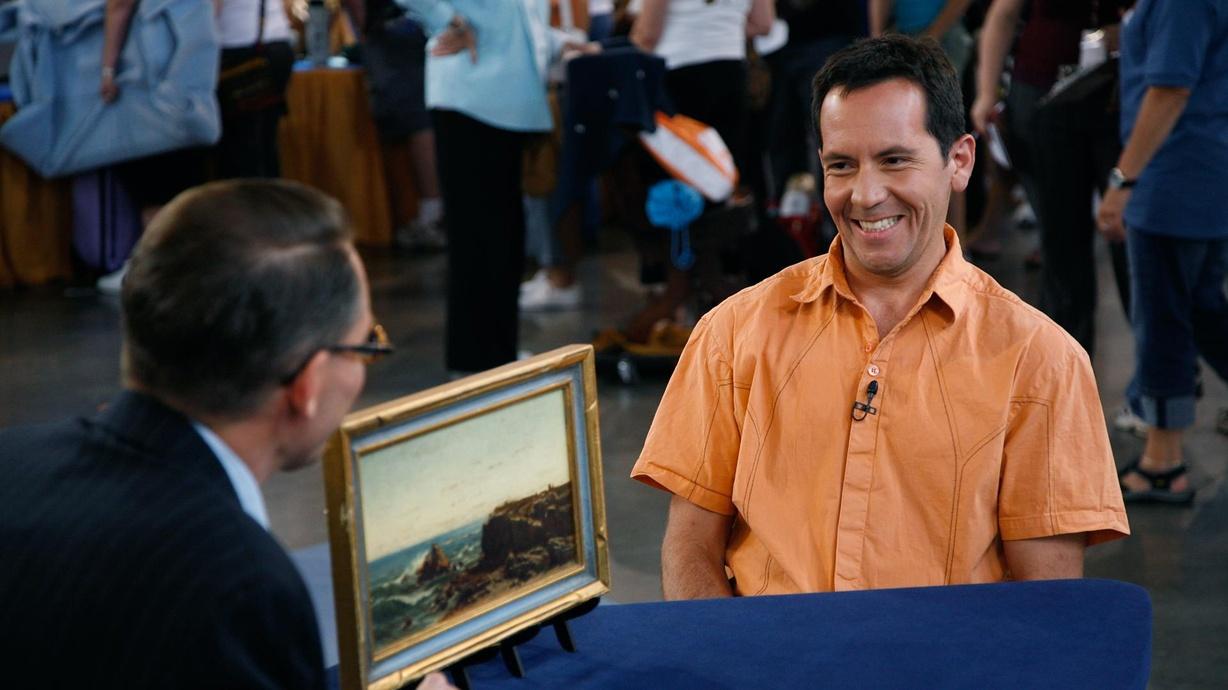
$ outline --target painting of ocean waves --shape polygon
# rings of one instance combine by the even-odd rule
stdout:
[[[489,516],[383,557],[369,564],[369,585],[372,629],[376,651],[452,617],[461,615],[475,605],[562,567],[577,562],[571,486],[567,484],[498,506]]]

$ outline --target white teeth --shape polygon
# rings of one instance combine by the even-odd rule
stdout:
[[[884,231],[892,227],[899,222],[901,216],[895,216],[875,221],[858,221],[859,226],[866,232],[875,233]]]

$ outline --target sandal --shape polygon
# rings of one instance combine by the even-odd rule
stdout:
[[[1139,465],[1141,457],[1120,470],[1118,476],[1123,499],[1127,502],[1148,502],[1183,505],[1192,503],[1195,491],[1191,488],[1180,492],[1174,492],[1171,488],[1173,481],[1187,473],[1187,466],[1182,464],[1163,472],[1153,472],[1142,469]],[[1135,473],[1149,482],[1150,488],[1140,491],[1130,490],[1120,479],[1131,473]]]

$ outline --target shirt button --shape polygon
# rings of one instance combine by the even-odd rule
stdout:
[[[880,373],[880,368],[876,365],[872,364],[867,367],[867,373],[871,376],[878,376]]]
[[[872,352],[873,348],[873,344],[869,342],[868,342],[864,344],[864,349],[866,353]]]

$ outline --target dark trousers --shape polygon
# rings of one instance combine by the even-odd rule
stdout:
[[[517,358],[519,284],[523,268],[525,233],[521,178],[524,134],[496,128],[454,111],[433,110],[438,172],[449,237],[445,366],[451,371],[478,372],[513,361]]]
[[[748,164],[745,143],[745,132],[747,124],[747,68],[744,60],[718,60],[674,69],[666,73],[666,88],[678,112],[713,127],[719,134],[734,158],[739,170],[745,170]]]
[[[279,122],[286,110],[283,102],[268,107],[246,112],[229,112],[224,109],[222,115],[222,137],[217,146],[217,174],[224,178],[250,177],[275,178],[281,176],[277,140]],[[276,88],[284,95],[293,67],[293,50],[287,41],[265,43],[261,48],[251,47],[223,49],[221,53],[222,69],[239,64],[262,52],[269,60]]]
[[[1097,236],[1092,207],[1092,191],[1103,188],[1104,182],[1120,151],[1116,110],[1110,108],[1112,90],[1107,88],[1075,104],[1046,107],[1036,111],[1034,122],[1033,158],[1035,165],[1034,181],[1043,260],[1039,308],[1066,330],[1093,356],[1095,346],[1095,313],[1098,295],[1094,250]],[[1129,277],[1124,243],[1109,243],[1112,264],[1123,309],[1129,314]]]
[[[854,42],[856,37],[836,35],[801,43],[791,43],[766,58],[772,70],[772,98],[770,106],[770,124],[763,133],[771,159],[771,196],[778,199],[783,193],[789,175],[800,172],[809,172],[815,175],[816,182],[821,186],[823,177],[817,159],[812,100],[812,83],[815,75],[823,66],[831,55]]]
[[[1197,360],[1200,355],[1221,378],[1228,382],[1228,300],[1225,296],[1225,280],[1228,276],[1228,239],[1195,240],[1152,234],[1143,229],[1128,228],[1128,248],[1134,300],[1131,320],[1136,342],[1136,370],[1127,395],[1133,410],[1155,428],[1180,429],[1193,425],[1197,383]]]

